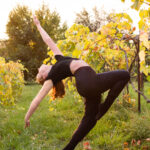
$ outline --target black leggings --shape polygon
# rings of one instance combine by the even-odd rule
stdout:
[[[97,121],[98,120],[105,114],[113,103],[129,80],[130,80],[130,76],[128,71],[122,70],[111,71],[97,74],[95,72],[91,67],[87,66],[86,67],[82,67],[78,69],[75,73],[76,85],[79,94],[85,98],[85,113],[82,120],[81,121],[79,126],[72,137],[72,138],[68,144],[63,150],[73,150],[76,146],[87,134],[95,125]],[[109,90],[108,94],[104,102],[105,103],[101,103],[101,93],[105,92],[105,91]]]

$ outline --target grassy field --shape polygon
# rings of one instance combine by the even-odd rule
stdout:
[[[38,85],[28,85],[25,86],[21,97],[16,104],[16,105],[10,108],[6,107],[0,107],[0,150],[62,150],[67,143],[71,137],[74,131],[77,127],[83,115],[84,111],[84,107],[83,102],[73,98],[73,96],[68,91],[64,99],[60,100],[59,99],[49,104],[48,97],[44,99],[30,120],[31,124],[30,128],[24,129],[24,117],[32,100],[41,87]],[[144,99],[142,97],[142,113],[139,115],[137,111],[137,106],[132,107],[125,104],[121,104],[118,102],[122,102],[122,97],[120,94],[119,100],[115,102],[109,111],[96,125],[92,130],[76,148],[76,150],[83,150],[83,144],[85,141],[89,141],[92,148],[92,150],[125,150],[125,148],[129,148],[131,150],[146,150],[150,149],[150,142],[148,138],[150,138],[150,104],[145,103]],[[137,95],[130,86],[131,99],[137,99]],[[145,93],[148,95],[147,87],[150,85],[145,84]]]

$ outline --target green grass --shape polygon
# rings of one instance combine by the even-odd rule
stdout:
[[[48,97],[45,98],[31,118],[31,124],[30,128],[24,129],[24,117],[32,100],[39,90],[41,86],[35,85],[28,85],[25,86],[21,97],[18,101],[15,106],[11,107],[0,107],[0,150],[62,150],[67,143],[71,137],[74,131],[77,127],[83,115],[84,111],[84,104],[75,99],[68,91],[64,99],[53,101],[50,105],[48,101]],[[139,115],[137,111],[137,106],[133,107],[124,107],[116,101],[108,112],[96,125],[92,130],[76,148],[76,150],[83,150],[83,142],[89,141],[92,148],[92,150],[120,150],[124,149],[124,142],[128,142],[128,147],[132,150],[141,150],[144,146],[150,149],[150,143],[144,139],[150,138],[150,104],[147,104],[142,97],[142,113]],[[141,144],[139,145],[132,146],[131,142],[134,138],[137,142],[137,140],[141,140]],[[132,98],[137,99],[137,92],[136,94],[130,86],[130,91]],[[147,82],[145,85],[145,93],[150,97],[146,87],[150,86]],[[49,111],[49,108],[53,108],[53,111]],[[119,98],[121,102],[121,94]]]

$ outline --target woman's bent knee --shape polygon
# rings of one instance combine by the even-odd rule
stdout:
[[[127,70],[126,72],[126,78],[129,82],[130,78],[130,74]]]
[[[125,80],[129,81],[130,79],[130,73],[129,72],[125,70],[121,70],[124,81]]]

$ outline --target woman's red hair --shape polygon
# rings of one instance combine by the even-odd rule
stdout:
[[[65,94],[65,87],[63,81],[60,81],[54,85],[52,89],[52,92],[50,92],[50,96],[51,95],[53,100],[57,98],[63,98]],[[40,78],[36,78],[36,80],[38,83],[43,85],[45,81],[45,78],[44,80],[41,76]]]

